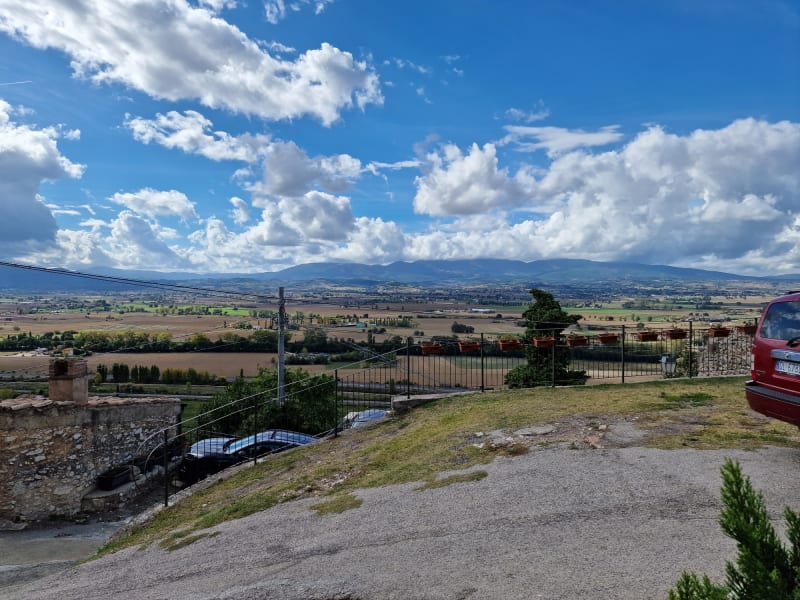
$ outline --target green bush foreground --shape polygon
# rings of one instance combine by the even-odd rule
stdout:
[[[728,561],[726,565],[726,580],[724,584],[716,584],[707,577],[688,572],[682,574],[674,589],[669,592],[669,600],[800,600],[800,517],[788,507],[784,510],[787,526],[787,537],[790,545],[789,549],[784,547],[769,519],[762,494],[755,491],[748,477],[743,476],[740,465],[732,460],[727,460],[721,469],[723,482],[722,489],[723,509],[721,513],[720,522],[723,532],[737,542],[738,555],[735,563]]]

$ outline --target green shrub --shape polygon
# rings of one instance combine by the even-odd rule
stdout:
[[[800,598],[800,516],[787,507],[784,512],[787,523],[787,535],[790,545],[788,549],[784,547],[769,519],[762,495],[753,488],[749,478],[743,476],[740,465],[736,462],[727,459],[721,470],[723,480],[722,493],[723,508],[720,519],[720,524],[725,534],[737,542],[738,555],[735,562],[726,562],[726,580],[724,584],[715,584],[706,576],[700,577],[694,573],[684,572],[673,589],[669,593],[669,600],[788,600]]]
[[[516,367],[507,373],[504,381],[510,388],[532,387],[546,385],[577,385],[584,384],[587,378],[586,373],[582,371],[570,371],[568,367],[571,359],[569,350],[565,347],[558,345],[553,348],[540,348],[531,343],[526,350],[527,364]],[[565,312],[552,294],[539,289],[530,289],[534,301],[523,314],[527,340],[542,336],[559,338],[566,327],[579,321],[582,316]]]

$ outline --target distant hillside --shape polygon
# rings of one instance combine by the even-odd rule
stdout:
[[[602,262],[573,259],[556,259],[527,262],[497,259],[474,259],[470,260],[437,260],[410,262],[397,262],[387,265],[369,265],[353,263],[314,263],[296,266],[281,271],[249,274],[222,274],[163,273],[151,271],[130,271],[107,269],[88,271],[95,276],[107,276],[139,280],[182,283],[191,282],[198,285],[217,286],[234,281],[283,283],[318,282],[348,283],[360,285],[395,283],[420,285],[497,284],[519,283],[524,285],[554,282],[573,284],[595,284],[607,281],[641,283],[749,281],[794,282],[800,287],[800,276],[748,277],[722,272],[625,262]],[[10,292],[48,292],[121,291],[138,289],[131,285],[84,278],[49,272],[40,272],[0,266],[0,289]]]
[[[297,266],[275,273],[263,273],[258,278],[292,281],[324,280],[331,281],[366,280],[375,282],[424,283],[441,282],[482,283],[524,281],[596,282],[610,280],[649,280],[702,281],[747,280],[751,278],[720,272],[664,266],[617,262],[601,262],[572,259],[557,259],[528,262],[496,259],[475,259],[471,260],[396,262],[385,266],[344,263],[315,263]]]

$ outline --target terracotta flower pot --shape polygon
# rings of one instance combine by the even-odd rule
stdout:
[[[743,333],[747,335],[755,335],[757,328],[757,324],[746,324],[744,325],[738,325],[734,327],[738,332]]]
[[[539,337],[534,339],[534,346],[540,348],[548,348],[552,347],[555,343],[555,338],[551,337]]]
[[[639,332],[635,332],[634,335],[638,341],[642,342],[657,341],[658,339],[658,332],[654,331],[641,331]]]
[[[511,351],[520,349],[522,344],[520,340],[516,339],[508,339],[504,340],[499,340],[498,344],[501,351]]]
[[[615,344],[619,342],[619,334],[613,333],[607,333],[605,334],[599,334],[598,338],[602,344],[607,345]]]
[[[588,336],[567,336],[566,341],[567,345],[572,347],[579,346],[586,346],[589,344],[589,340]]]
[[[670,329],[664,331],[663,334],[667,339],[677,340],[680,339],[685,339],[687,336],[687,331],[683,329]]]
[[[442,345],[439,343],[430,343],[428,344],[422,344],[421,349],[422,355],[436,355],[441,354],[442,349]]]
[[[459,342],[459,348],[460,352],[465,353],[480,353],[480,342],[468,341],[466,342]]]
[[[728,337],[730,333],[729,329],[722,327],[713,327],[708,329],[708,333],[709,337],[718,337],[720,338],[724,337]]]

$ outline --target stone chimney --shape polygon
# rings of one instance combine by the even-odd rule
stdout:
[[[54,358],[49,362],[49,400],[54,401],[61,401],[74,402],[78,404],[88,404],[88,374],[87,361],[83,359]]]

